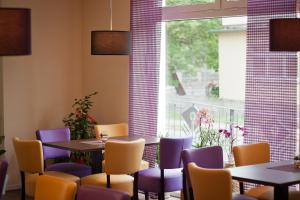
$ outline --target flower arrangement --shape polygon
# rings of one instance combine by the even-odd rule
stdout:
[[[214,120],[212,116],[210,114],[208,110],[209,109],[204,108],[202,109],[201,109],[196,113],[196,117],[195,122],[196,127],[195,131],[196,137],[195,136],[196,142],[194,143],[194,147],[200,148],[202,147],[211,146],[217,144],[219,144],[220,140],[220,136],[217,131],[214,127]]]
[[[94,127],[97,123],[95,119],[89,115],[89,112],[92,107],[93,103],[90,98],[98,93],[96,92],[89,94],[81,99],[75,99],[74,102],[72,106],[75,110],[75,111],[70,113],[68,116],[63,119],[63,122],[66,127],[69,127],[71,134],[71,138],[72,140],[77,139],[87,139],[92,138],[95,136],[94,131]]]
[[[219,129],[219,133],[224,136],[225,140],[225,144],[223,146],[225,149],[228,155],[228,159],[230,162],[233,158],[232,157],[233,147],[236,143],[238,139],[242,136],[244,136],[247,134],[245,130],[246,129],[237,125],[235,126],[234,127],[232,123],[229,127],[229,131],[228,129]]]

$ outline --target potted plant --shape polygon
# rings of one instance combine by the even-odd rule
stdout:
[[[72,112],[66,117],[63,120],[64,125],[70,129],[71,135],[71,140],[86,139],[94,138],[95,136],[94,131],[94,127],[97,123],[96,121],[89,113],[93,105],[93,103],[91,100],[92,96],[96,95],[97,93],[98,92],[94,92],[80,99],[75,99],[72,108],[74,108],[74,112]],[[73,161],[83,163],[89,163],[89,157],[90,157],[88,153],[72,153],[71,158]]]

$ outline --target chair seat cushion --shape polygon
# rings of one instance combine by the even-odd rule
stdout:
[[[148,168],[150,169],[143,170],[139,172],[139,178],[138,182],[139,186],[138,186],[140,190],[142,190],[146,192],[153,192],[157,193],[160,192],[160,169],[158,168]],[[164,172],[164,183],[165,192],[177,191],[182,189],[182,169],[165,169]]]
[[[26,195],[31,196],[29,197],[34,197],[36,185],[36,182],[39,175],[37,172],[36,174],[32,174],[26,175],[25,180],[25,191]],[[61,172],[52,171],[48,171],[43,174],[45,174],[51,176],[59,177],[64,179],[67,180],[75,182],[79,187],[80,183],[80,178],[72,175]]]
[[[126,192],[131,196],[133,195],[133,182],[134,180],[132,176],[126,175],[111,175],[110,178],[111,188]],[[95,174],[84,177],[81,180],[81,185],[93,185],[97,186],[106,187],[106,182],[107,178],[106,173],[98,173],[100,174]]]
[[[267,186],[260,186],[258,187],[252,188],[246,191],[245,194],[249,196],[253,197],[259,200],[273,200],[274,198],[274,191],[273,187]],[[289,188],[289,200],[299,200],[300,198],[300,193],[299,191],[295,191],[292,187],[290,190]]]
[[[105,200],[129,200],[131,199],[129,195],[126,193],[114,189],[101,187],[97,186],[89,186],[85,185],[80,187],[77,194],[77,199],[80,200],[98,200],[102,199]]]
[[[148,169],[149,167],[149,162],[142,160],[140,166],[140,170]],[[103,160],[102,163],[102,168],[105,172],[105,160]]]
[[[46,167],[45,171],[56,171],[63,172],[69,174],[71,174],[75,176],[82,177],[86,176],[91,175],[92,170],[90,169],[92,168],[86,165],[77,163],[69,162],[65,162],[67,163],[58,163],[52,164],[47,167]]]
[[[257,200],[255,198],[244,195],[238,194],[234,194],[232,199],[235,200]]]
[[[273,200],[273,196],[274,192],[273,187],[269,186],[257,186],[259,187],[255,187],[250,189],[246,191],[245,190],[245,195],[256,198],[259,200]]]

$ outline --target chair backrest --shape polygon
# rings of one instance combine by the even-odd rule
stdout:
[[[225,169],[210,169],[198,167],[195,163],[189,163],[188,166],[189,173],[191,178],[192,187],[194,195],[194,199],[197,200],[232,200],[232,186],[231,181],[232,181],[231,177],[230,172]]]
[[[110,139],[112,140],[108,140],[105,144],[105,172],[108,174],[132,174],[138,171],[139,171],[144,149],[145,144],[145,140],[143,139],[139,139],[132,141],[121,141]]]
[[[69,128],[59,128],[55,129],[47,129],[37,130],[36,133],[36,138],[42,142],[59,142],[70,141],[70,132]],[[70,155],[70,151],[44,146],[43,147],[44,159],[47,160],[47,159],[58,158],[68,158]]]
[[[182,150],[191,148],[192,142],[192,137],[186,137],[184,138],[161,138],[160,141],[160,152],[159,150],[160,156],[160,168],[163,169],[169,169],[180,168],[182,165],[181,158],[181,154]]]
[[[77,186],[75,182],[74,182],[57,177],[52,176],[42,175],[37,178],[36,188],[35,193],[35,200],[74,200],[75,198],[76,190]]]
[[[265,163],[270,162],[270,147],[268,143],[258,143],[254,144],[248,144],[236,146],[233,147],[233,153],[235,161],[235,165],[238,166],[242,166],[256,164]]]
[[[85,185],[80,187],[77,193],[77,200],[130,200],[131,198],[128,194],[119,190],[117,190],[109,188],[93,186],[89,186]]]
[[[222,147],[218,146],[214,146],[210,147],[201,148],[193,149],[187,149],[182,151],[182,162],[183,160],[184,171],[186,175],[188,187],[191,187],[190,178],[187,167],[189,163],[193,162],[198,166],[199,166],[203,168],[218,169],[222,169],[223,167],[223,152]]]
[[[126,123],[117,123],[119,124],[114,124],[100,125],[96,125],[94,126],[95,130],[96,137],[101,135],[102,134],[100,133],[105,134],[109,137],[127,136],[128,134],[128,124]]]
[[[2,160],[1,162],[0,160],[0,200],[1,198],[3,189],[6,175],[7,174],[8,162],[6,160]]]
[[[20,140],[19,138],[15,137],[13,139],[13,143],[20,171],[31,173],[43,173],[44,171],[43,153],[42,149],[42,145],[40,141],[38,140]]]

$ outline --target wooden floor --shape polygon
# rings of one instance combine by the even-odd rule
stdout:
[[[21,198],[20,199],[21,195],[20,190],[16,190],[12,191],[7,191],[5,195],[4,195],[2,200],[20,200]],[[178,200],[180,199],[172,196],[178,196],[178,194],[176,195],[171,194],[173,195],[169,196],[171,195],[166,195],[169,197],[166,197],[166,199],[171,200]],[[139,197],[140,200],[143,200],[144,199],[144,195],[142,194],[140,194]],[[25,200],[32,200],[34,199],[28,198]]]

